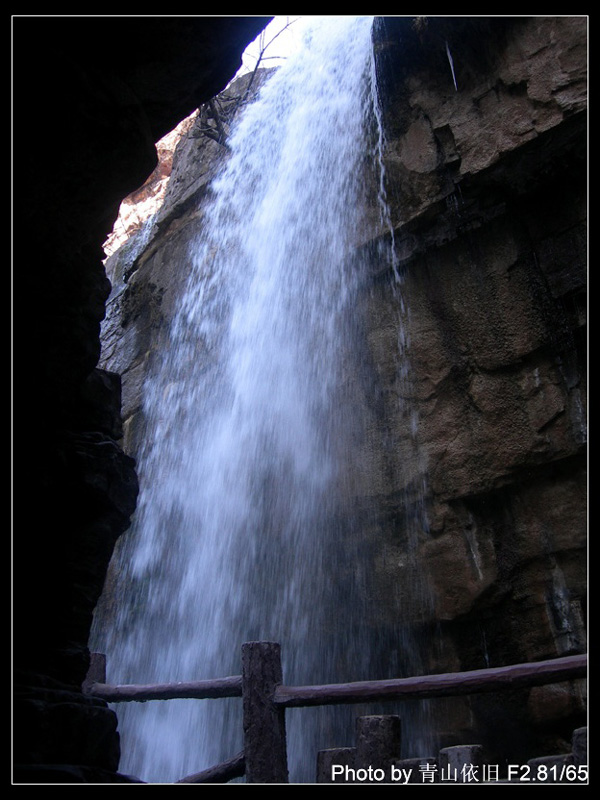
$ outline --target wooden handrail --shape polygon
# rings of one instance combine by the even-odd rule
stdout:
[[[543,661],[469,671],[396,679],[310,686],[277,686],[273,700],[274,704],[281,707],[302,707],[326,705],[362,703],[368,701],[403,700],[455,696],[476,693],[491,692],[503,689],[539,685],[585,677],[587,673],[587,654],[582,654]]]
[[[105,683],[105,657],[101,654],[91,654],[90,670],[82,688],[85,693],[110,702],[160,700],[180,698],[201,699],[232,697],[243,697],[244,737],[244,750],[229,760],[203,771],[183,778],[178,783],[224,782],[245,774],[247,783],[288,783],[284,711],[286,707],[302,707],[456,696],[555,683],[587,677],[587,653],[548,660],[461,672],[394,679],[308,686],[286,686],[281,683],[282,675],[279,643],[272,642],[253,642],[242,645],[242,675],[210,680],[164,684],[111,686]]]
[[[437,674],[417,677],[307,686],[277,686],[273,700],[275,705],[285,707],[303,707],[323,705],[360,703],[367,701],[418,699],[490,692],[503,689],[539,685],[585,677],[587,673],[587,653],[547,660],[461,672]],[[225,678],[188,682],[147,685],[112,685],[94,682],[86,692],[108,702],[118,702],[175,699],[179,698],[204,699],[242,696],[242,676],[233,676]]]
[[[108,702],[117,702],[178,699],[204,699],[234,697],[242,697],[242,676],[232,676],[224,678],[199,681],[149,685],[110,685],[102,683],[93,683],[85,692]]]

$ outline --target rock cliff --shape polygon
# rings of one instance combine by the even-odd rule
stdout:
[[[430,591],[433,624],[423,633],[433,670],[515,663],[586,651],[586,570],[586,266],[586,127],[586,20],[582,18],[521,18],[496,20],[423,20],[410,28],[404,20],[388,20],[380,40],[388,139],[387,160],[397,251],[409,317],[406,323],[411,380],[400,382],[391,352],[399,333],[387,281],[376,279],[366,303],[374,366],[384,385],[379,417],[392,444],[378,465],[382,506],[393,519],[402,513],[393,499],[426,482],[428,529],[420,535],[415,559]],[[543,742],[557,749],[583,714],[582,685],[557,687],[471,702],[467,714],[490,743],[509,755],[524,750],[536,756]],[[404,432],[407,428],[399,398],[418,416],[418,461]],[[393,525],[388,530],[387,549],[398,554],[402,547]],[[402,582],[402,570],[388,570],[383,585]],[[449,713],[450,726],[457,724],[458,710]]]
[[[386,136],[385,163],[398,274],[371,241],[371,274],[360,300],[358,315],[369,345],[368,358],[348,371],[369,427],[349,467],[350,513],[360,519],[375,551],[371,568],[378,574],[382,615],[392,627],[400,616],[419,630],[426,672],[461,670],[549,658],[586,650],[586,401],[587,23],[584,17],[453,18],[391,18],[377,22],[376,38]],[[122,376],[126,451],[134,451],[144,432],[139,392],[149,359],[156,353],[178,299],[193,222],[200,219],[210,180],[225,149],[200,130],[205,121],[198,116],[176,150],[165,202],[146,230],[130,240],[106,265],[114,285],[104,326],[104,367]],[[436,726],[444,744],[475,736],[497,754],[519,761],[567,746],[572,729],[585,721],[584,687],[578,683],[440,705]],[[406,533],[411,506],[424,502],[426,521],[409,544]],[[398,370],[398,341],[406,341],[407,376]],[[398,312],[401,297],[409,312]]]

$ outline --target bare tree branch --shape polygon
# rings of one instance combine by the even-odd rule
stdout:
[[[241,106],[247,102],[260,67],[264,61],[282,57],[266,55],[267,50],[272,46],[279,36],[299,19],[288,19],[287,23],[265,43],[265,30],[259,37],[260,47],[255,66],[251,73],[244,92],[237,96],[228,96],[224,93],[208,101],[200,109],[199,129],[195,135],[209,138],[225,148],[229,148],[227,142],[229,131],[229,124]],[[225,99],[226,105],[221,103],[221,98]]]
[[[297,18],[287,22],[270,40],[268,43],[264,44],[264,31],[262,32],[260,37],[261,41],[261,46],[257,60],[248,85],[241,101],[240,100],[241,105],[246,99],[251,89],[255,77],[261,63],[264,59],[266,51],[279,36],[293,24],[297,22]]]

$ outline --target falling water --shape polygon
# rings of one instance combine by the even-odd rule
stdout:
[[[341,507],[351,492],[350,450],[362,433],[350,399],[346,365],[359,349],[352,301],[364,276],[360,259],[349,257],[354,247],[374,234],[365,216],[367,187],[377,185],[378,136],[371,34],[373,18],[325,17],[306,29],[304,49],[273,74],[231,133],[227,163],[212,186],[210,202],[191,255],[191,276],[165,349],[145,385],[144,409],[149,434],[137,461],[142,488],[137,515],[118,570],[123,604],[107,645],[110,683],[143,683],[194,680],[240,674],[240,647],[244,641],[269,640],[281,642],[285,682],[304,684],[387,677],[373,673],[373,634],[369,630],[370,578],[353,525]],[[241,703],[234,699],[123,704],[118,707],[123,755],[120,770],[151,782],[170,782],[230,757],[242,748]],[[333,737],[337,711],[314,709],[288,713],[290,780],[314,781],[315,748],[351,744]]]

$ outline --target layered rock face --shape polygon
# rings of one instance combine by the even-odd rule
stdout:
[[[172,157],[170,177],[166,188],[164,201],[115,254],[108,257],[105,265],[112,287],[102,328],[102,365],[122,376],[123,390],[122,410],[125,450],[135,452],[143,438],[142,387],[151,359],[161,357],[161,346],[168,336],[168,327],[175,314],[191,269],[190,252],[200,224],[205,204],[210,202],[210,184],[227,155],[227,148],[205,132],[215,129],[214,123],[207,122],[205,109],[192,120],[189,129],[179,142]],[[249,74],[240,78],[217,98],[224,122],[237,110],[253,98],[268,75],[269,70],[261,70],[254,75]]]
[[[394,300],[383,271],[365,300],[373,362],[384,388],[374,435],[379,438],[381,423],[391,444],[378,465],[382,505],[393,517],[402,513],[394,498],[425,484],[428,527],[421,533],[414,558],[429,590],[434,625],[423,619],[425,647],[433,671],[532,661],[585,650],[586,568],[586,20],[579,17],[501,20],[421,20],[410,26],[403,20],[387,20],[381,39],[389,185],[403,293],[409,311],[406,326],[409,381],[401,381],[393,351],[399,335]],[[543,743],[559,749],[583,713],[582,685],[563,686],[469,702],[467,713],[449,712],[448,726],[474,726],[501,752],[539,754]],[[406,407],[418,417],[417,452],[406,437]],[[390,527],[386,546],[401,564],[401,540]],[[385,573],[385,584],[403,583],[403,569],[390,568]]]
[[[372,267],[355,312],[368,345],[366,357],[347,370],[368,427],[348,467],[349,513],[364,520],[364,537],[369,539],[384,625],[410,622],[420,632],[425,672],[451,671],[531,661],[585,651],[586,574],[586,99],[587,30],[585,18],[387,18],[375,27],[387,145],[384,160],[397,265],[381,259],[381,249],[366,241]],[[150,360],[158,356],[186,276],[190,244],[224,148],[203,134],[200,115],[177,149],[165,202],[146,230],[133,238],[106,264],[113,286],[104,332],[104,367],[122,375],[126,450],[134,452],[145,433],[140,390]],[[481,740],[492,752],[519,762],[546,752],[567,751],[571,730],[586,721],[582,684],[562,685],[438,705],[432,711],[442,744]],[[415,537],[408,537],[409,516],[423,507]],[[227,106],[240,88],[220,99]]]
[[[116,718],[106,705],[80,694],[89,661],[87,645],[94,607],[100,594],[115,541],[128,526],[136,502],[137,482],[133,459],[121,450],[120,376],[98,368],[100,326],[110,288],[103,264],[103,244],[112,227],[122,198],[142,185],[157,164],[155,142],[227,84],[240,65],[243,50],[269,21],[264,17],[145,17],[14,17],[14,70],[15,282],[18,313],[15,317],[15,462],[16,492],[14,538],[14,753],[16,782],[118,782],[119,746]]]

